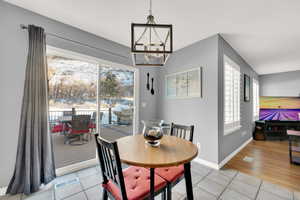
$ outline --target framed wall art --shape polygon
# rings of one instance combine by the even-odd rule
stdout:
[[[249,76],[245,74],[244,75],[244,100],[245,102],[249,102],[250,100],[250,76]]]
[[[166,86],[166,96],[169,98],[185,98],[202,97],[202,67],[197,67],[199,68],[195,68],[188,70],[167,75],[166,76],[165,80]]]

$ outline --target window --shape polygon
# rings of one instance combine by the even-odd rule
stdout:
[[[226,56],[224,56],[224,133],[225,135],[230,133],[240,128],[240,74],[240,67],[230,59]]]
[[[259,118],[259,84],[258,80],[254,79],[253,80],[253,118],[254,120],[258,120]]]

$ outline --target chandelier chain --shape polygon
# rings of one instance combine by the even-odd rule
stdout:
[[[152,0],[150,0],[149,3],[150,3],[149,8],[149,15],[152,15]]]
[[[147,17],[147,21],[143,24],[138,24],[132,23],[131,46],[133,58],[134,65],[159,66],[163,66],[166,62],[168,57],[172,52],[172,25],[166,24],[156,24],[154,19],[153,12],[153,0],[149,0],[149,14]],[[138,57],[137,55],[142,55]],[[140,29],[143,28],[144,30]]]

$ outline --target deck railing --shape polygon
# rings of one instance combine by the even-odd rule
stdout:
[[[67,109],[65,110],[50,110],[49,113],[49,122],[50,126],[52,126],[59,122],[61,116],[62,118],[64,111],[71,111],[71,109]],[[101,119],[101,124],[106,125],[104,124],[109,124],[109,110],[107,109],[105,110],[100,110],[102,116]],[[76,115],[91,115],[92,118],[94,112],[96,112],[96,110],[92,109],[76,109]],[[117,119],[116,115],[112,112],[111,115],[111,123],[114,123]]]

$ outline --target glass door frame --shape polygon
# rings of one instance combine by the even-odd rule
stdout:
[[[96,131],[101,134],[100,132],[101,122],[99,115],[100,113],[100,106],[101,108],[100,101],[100,73],[101,67],[108,66],[113,68],[122,69],[134,72],[134,102],[133,109],[134,107],[133,118],[133,135],[138,134],[139,132],[139,84],[140,81],[139,76],[139,69],[132,66],[125,65],[112,62],[101,59],[96,57],[90,56],[72,51],[59,48],[47,45],[46,50],[47,48],[47,55],[50,54],[56,55],[64,57],[76,59],[88,62],[89,63],[94,64],[98,66],[97,101],[97,123],[96,127],[97,127]],[[84,161],[56,169],[56,172],[58,176],[62,175],[85,168],[92,166],[98,163],[97,153],[95,151],[95,158],[90,160]]]
[[[100,64],[99,62],[98,65],[99,65],[98,72],[98,94],[97,103],[98,111],[96,112],[100,113],[100,109],[101,105],[100,97],[99,95],[101,91],[100,90],[100,86],[101,70],[102,67],[106,67],[108,66],[114,69],[114,68],[123,70],[127,70],[133,72],[134,74],[134,102],[133,106],[134,110],[133,115],[133,135],[138,134],[139,132],[139,87],[138,89],[139,83],[139,70],[140,69],[129,66],[118,64],[106,61],[104,61]],[[97,115],[97,130],[100,134],[101,120],[99,117],[99,115]]]

